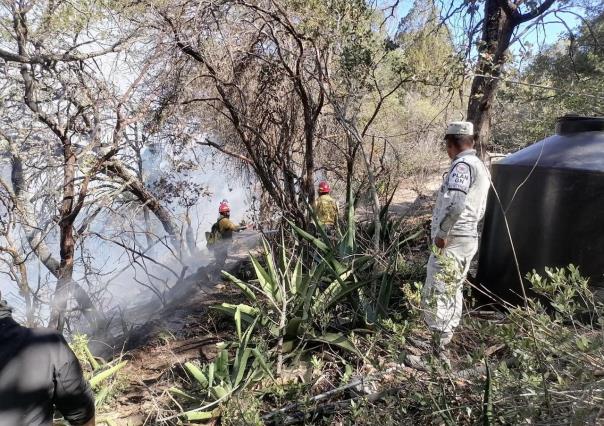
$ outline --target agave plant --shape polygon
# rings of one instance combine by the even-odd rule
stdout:
[[[213,308],[234,317],[238,335],[242,333],[240,323],[258,323],[267,329],[271,336],[278,341],[276,345],[279,357],[277,371],[280,371],[283,353],[287,353],[312,341],[333,345],[358,354],[357,350],[343,333],[324,331],[319,319],[328,316],[332,307],[341,302],[357,289],[366,284],[355,280],[352,268],[344,266],[332,255],[308,269],[303,266],[303,256],[299,254],[289,255],[283,240],[278,254],[270,248],[267,242],[263,241],[264,252],[261,261],[252,256],[251,260],[255,273],[256,279],[249,282],[245,282],[226,272],[222,274],[231,282],[240,288],[248,303],[236,305],[225,303]],[[325,250],[329,253],[329,246],[321,246]],[[319,245],[326,244],[318,240]]]
[[[245,331],[239,335],[239,340],[236,344],[237,348],[233,360],[229,359],[229,344],[219,344],[220,352],[214,361],[200,366],[190,362],[184,364],[185,369],[193,379],[202,395],[201,398],[189,394],[175,387],[169,389],[170,393],[187,399],[202,406],[185,412],[181,415],[189,421],[206,420],[216,417],[220,414],[217,406],[228,399],[234,392],[268,376],[272,378],[271,366],[260,351],[250,345],[250,339],[256,323],[254,320]],[[239,332],[241,331],[241,319],[236,319]]]
[[[311,245],[317,259],[326,266],[325,273],[337,280],[338,284],[345,284],[337,278],[346,273],[347,279],[356,283],[368,284],[353,287],[354,294],[349,294],[350,300],[355,308],[355,312],[360,313],[364,321],[369,324],[375,323],[378,319],[386,317],[390,301],[392,290],[397,273],[399,253],[406,244],[422,236],[424,232],[422,229],[416,230],[408,235],[400,233],[401,219],[388,219],[385,213],[383,217],[382,232],[387,232],[387,239],[383,236],[383,241],[388,241],[388,249],[382,253],[370,255],[364,252],[364,248],[356,242],[356,233],[353,210],[349,208],[348,217],[348,228],[338,241],[334,244],[319,227],[318,236],[314,236],[293,224],[291,224],[293,230]]]

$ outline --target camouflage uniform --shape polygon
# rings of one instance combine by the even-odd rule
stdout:
[[[488,170],[477,156],[475,150],[469,149],[460,153],[455,157],[439,191],[432,219],[431,236],[433,241],[437,238],[447,239],[447,246],[440,251],[440,256],[431,255],[427,267],[427,277],[422,293],[422,306],[424,310],[424,319],[427,325],[440,340],[439,345],[444,346],[450,341],[453,331],[460,323],[463,301],[462,293],[463,283],[478,247],[478,224],[484,215],[490,182]],[[439,259],[442,255],[449,260]],[[448,265],[444,273],[443,265]]]

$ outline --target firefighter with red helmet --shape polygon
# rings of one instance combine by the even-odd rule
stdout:
[[[318,197],[315,201],[313,206],[314,212],[319,222],[328,235],[333,235],[338,218],[339,215],[337,203],[330,195],[331,191],[330,185],[325,181],[321,181],[318,186]]]
[[[230,219],[230,206],[227,200],[222,200],[219,206],[219,217],[217,221],[212,227],[210,232],[206,234],[207,246],[213,250],[217,267],[223,268],[226,262],[228,255],[228,250],[233,238],[233,233],[245,230],[248,227],[235,225]]]

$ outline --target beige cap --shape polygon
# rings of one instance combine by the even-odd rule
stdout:
[[[462,121],[457,122],[452,122],[447,126],[446,135],[474,135],[473,123]]]

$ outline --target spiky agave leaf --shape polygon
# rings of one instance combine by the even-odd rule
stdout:
[[[274,377],[271,371],[271,369],[265,358],[260,352],[257,348],[253,348],[252,352],[254,356],[254,366],[257,362],[259,364],[265,374],[268,375],[274,382]]]
[[[387,312],[390,301],[394,279],[395,274],[397,266],[396,261],[390,263],[390,265],[394,265],[394,271],[391,271],[390,268],[383,273],[378,294],[376,301],[376,307],[375,311],[378,317],[383,317],[387,315]]]
[[[271,285],[271,289],[273,298],[276,302],[281,302],[285,296],[281,294],[281,287],[279,284],[281,281],[281,276],[275,264],[274,256],[273,252],[269,246],[267,240],[263,238],[264,256],[265,260],[268,270],[268,275],[270,278],[269,284]]]
[[[233,366],[233,372],[232,377],[233,387],[238,387],[243,379],[246,372],[247,372],[249,376],[250,371],[247,366],[248,360],[252,352],[251,348],[246,347],[242,350],[239,350],[235,359]]]
[[[197,382],[198,382],[202,389],[207,389],[209,385],[209,382],[206,376],[198,366],[187,361],[184,365],[186,369]]]
[[[257,279],[264,295],[269,299],[275,304],[276,304],[279,299],[278,290],[278,284],[274,281],[275,277],[270,275],[266,270],[258,261],[255,257],[251,256],[251,260],[255,273]]]
[[[214,363],[210,363],[208,366],[208,373],[207,377],[208,381],[208,386],[212,387],[214,383],[214,379],[215,371],[216,367]]]
[[[189,421],[201,421],[210,420],[219,416],[221,412],[217,411],[199,411],[195,412],[188,412],[184,413],[185,418]]]
[[[312,313],[315,315],[326,310],[327,305],[330,300],[343,289],[347,287],[345,282],[352,273],[353,271],[349,270],[335,278],[328,286],[314,301],[312,305]]]
[[[349,281],[343,286],[336,282],[337,287],[329,297],[323,300],[322,306],[316,308],[318,309],[327,310],[339,303],[352,294],[354,294],[357,290],[366,286],[370,284],[371,280],[364,280],[362,281]]]
[[[238,278],[229,273],[225,271],[222,271],[222,275],[240,288],[245,296],[250,300],[255,302],[257,299],[256,295],[253,291],[249,286],[249,285]]]
[[[198,399],[192,396],[180,389],[176,387],[170,387],[167,391],[172,394],[175,395],[181,396],[188,399],[193,400],[194,400]]]
[[[231,379],[232,387],[236,388],[241,382],[247,369],[247,362],[252,351],[248,346],[252,333],[257,322],[253,322],[246,330],[240,338],[239,346],[236,353],[231,374]]]
[[[288,222],[292,227],[292,229],[302,237],[311,243],[314,247],[316,249],[325,255],[332,254],[332,250],[330,246],[320,239],[314,236],[302,229],[297,226],[292,222],[288,221]]]
[[[335,346],[350,352],[362,358],[363,356],[360,352],[344,334],[340,333],[336,333],[328,332],[330,333],[325,333],[319,336],[314,336],[309,340],[327,344]]]
[[[237,335],[240,340],[242,336],[242,332],[241,323],[242,322],[241,315],[241,311],[240,307],[237,307],[235,312],[234,315],[234,320],[235,322]]]
[[[215,377],[222,381],[229,380],[229,373],[228,369],[229,365],[228,358],[228,352],[226,349],[222,349],[218,355],[214,363],[216,367]]]
[[[303,290],[300,294],[303,301],[302,310],[302,320],[307,321],[312,314],[312,308],[317,287],[318,284],[322,279],[327,266],[324,261],[317,265],[303,278],[301,286]]]
[[[101,365],[93,355],[89,348],[88,344],[84,345],[84,350],[87,358],[94,371],[101,369]]]
[[[485,357],[486,377],[485,386],[483,400],[483,426],[489,426],[494,424],[493,402],[492,399],[493,390],[492,387],[492,379],[490,367],[487,359]]]
[[[109,368],[94,375],[89,381],[91,387],[94,388],[98,387],[102,382],[112,377],[128,363],[127,361],[123,361]]]
[[[288,279],[290,286],[290,292],[295,295],[303,292],[304,288],[302,288],[303,279],[302,268],[302,262],[301,258],[298,258],[291,274],[288,274]]]

